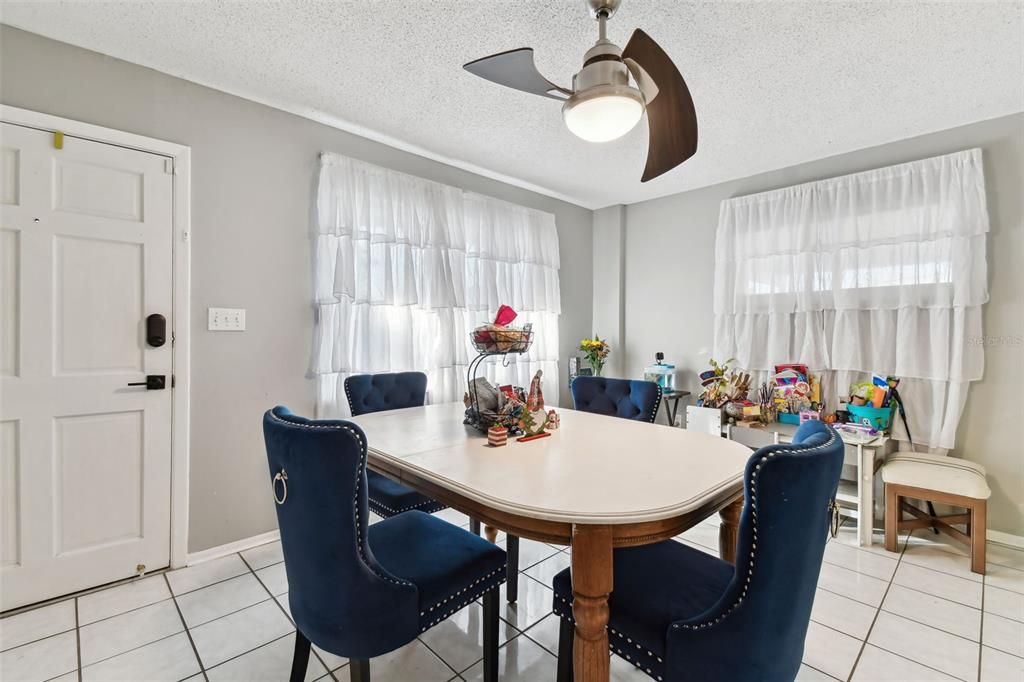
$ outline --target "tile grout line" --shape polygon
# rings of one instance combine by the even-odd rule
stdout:
[[[882,610],[882,606],[895,580],[896,572],[901,564],[906,547],[905,545],[900,552],[896,567],[876,610],[869,627],[865,634],[857,655],[851,668],[846,678],[847,682],[851,682],[858,666],[865,649],[868,644],[868,640],[873,629]]]
[[[977,611],[982,611],[982,608],[960,602],[938,595],[933,594],[909,585],[894,582],[895,586],[915,592],[929,597]]]
[[[904,655],[891,650],[880,644],[870,644],[873,646],[883,651],[899,658],[949,677],[956,679],[961,679],[950,673],[933,667],[929,665],[908,657]],[[855,662],[854,667],[851,671],[849,680],[851,680],[864,649],[868,644],[867,639],[870,635],[879,614],[883,612],[881,604],[876,611],[876,615],[868,632],[863,641],[862,647]],[[922,622],[903,616],[899,614],[895,614],[889,611],[884,612],[912,622],[927,628],[935,630],[947,634],[958,637],[967,641],[974,643],[973,641],[953,633],[949,633],[944,630],[939,629]],[[907,540],[900,554],[901,558],[901,562],[903,553],[909,546],[909,538],[912,533],[907,536]],[[979,647],[979,661],[980,659],[980,652],[982,645],[980,641],[980,633],[979,635],[979,641],[977,643]],[[885,597],[889,593],[887,589]],[[979,665],[979,676],[980,674],[980,663]],[[882,603],[884,603],[885,598],[884,596]],[[901,585],[896,585],[899,587],[904,587]],[[890,582],[890,587],[893,585]]]
[[[810,665],[803,661],[801,661],[801,666],[804,666],[819,673],[827,678],[831,680],[836,680],[836,682],[841,682],[837,678],[815,667]]]
[[[879,607],[879,611],[883,612],[890,615],[907,620],[942,633],[976,644],[981,644],[979,627],[979,640],[974,640],[964,636],[924,622],[915,618]],[[897,587],[903,587],[898,584]],[[938,600],[942,597],[936,597]],[[979,619],[979,624],[982,622]]]
[[[168,580],[168,586],[173,598],[182,597],[194,593],[206,588],[221,584],[230,580],[246,575],[245,571],[238,574],[230,576],[189,590],[184,591],[180,593],[176,593]]]
[[[0,614],[0,621],[68,601],[88,596],[133,583],[141,579],[137,575],[118,580],[51,598],[19,607],[9,609]],[[156,569],[146,574],[146,578],[158,576],[171,571],[166,568]]]
[[[160,599],[156,601],[131,608],[121,612],[108,616],[80,625],[79,627],[88,627],[95,624],[107,621],[114,618],[141,610],[173,599],[173,595],[168,597]]]
[[[88,665],[91,667],[111,660],[120,656],[134,652],[146,647],[166,640],[186,632],[183,630],[166,635],[145,643],[130,648],[120,652],[92,662]]]
[[[445,666],[454,673],[453,677],[449,679],[457,679],[460,675],[460,671],[456,670],[452,665],[437,652],[418,635],[414,641],[418,642],[422,645],[441,662]],[[475,660],[465,669],[467,670],[483,658]]]
[[[8,648],[0,651],[0,654],[5,654],[20,648],[43,641],[50,638],[69,633],[73,631],[77,630],[77,626],[73,626],[73,627],[41,637]]]
[[[83,672],[81,646],[80,628],[80,624],[78,604],[78,600],[77,596],[74,600],[75,622],[76,651],[77,661],[77,676],[78,682],[83,682]]]
[[[270,598],[278,608],[285,616],[295,629],[296,636],[298,633],[298,629],[296,624],[288,611],[284,609],[277,597],[271,591],[252,567],[246,559],[242,555],[240,551],[237,555],[246,566],[250,573],[270,596]],[[322,659],[311,643],[310,648],[310,652],[321,664],[326,671],[327,669],[327,676],[333,680],[337,680],[331,667]],[[272,566],[285,562],[276,562],[270,566]],[[338,667],[339,671],[344,665]],[[271,643],[278,640],[274,639]],[[284,635],[286,638],[288,635]],[[266,646],[265,644],[260,646]]]
[[[977,673],[976,679],[981,682],[981,676],[984,645],[983,638],[985,626],[985,610],[984,612],[986,587],[987,567],[986,572],[982,576],[981,621],[980,621],[978,654]]]
[[[876,610],[880,608],[881,604],[877,605],[872,604],[839,592],[818,585],[816,589],[854,602],[857,604],[863,605]]]
[[[191,633],[175,597],[173,597],[173,590],[165,572],[164,579],[167,585],[168,589],[172,594],[172,599],[187,638],[195,656],[200,669],[200,673],[205,681],[209,682],[205,666],[199,654]]]

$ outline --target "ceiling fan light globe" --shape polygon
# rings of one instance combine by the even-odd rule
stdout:
[[[620,138],[633,129],[642,117],[644,112],[644,102],[641,93],[634,88],[623,86],[601,86],[577,93],[570,97],[563,106],[563,117],[566,125],[571,132],[582,139],[591,142],[607,142]]]

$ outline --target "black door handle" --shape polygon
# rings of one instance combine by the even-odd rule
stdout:
[[[165,375],[146,375],[146,381],[142,382],[135,382],[126,384],[129,386],[145,386],[147,390],[161,390],[165,389]]]

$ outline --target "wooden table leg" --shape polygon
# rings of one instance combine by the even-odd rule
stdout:
[[[494,526],[488,525],[484,525],[484,537],[490,542],[495,544],[496,540],[498,530]]]
[[[720,512],[719,551],[721,559],[730,563],[735,563],[740,519],[744,501],[741,497],[724,508]]]
[[[576,622],[573,653],[573,669],[575,682],[608,682],[610,673],[610,658],[607,628],[609,617],[608,598],[613,586],[612,565],[612,530],[610,526],[588,525],[575,525],[573,529],[571,562],[573,595],[573,615]]]

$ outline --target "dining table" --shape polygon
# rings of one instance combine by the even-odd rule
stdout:
[[[719,547],[721,558],[733,562],[743,497],[743,473],[751,449],[728,439],[667,426],[560,408],[560,425],[547,436],[522,443],[511,436],[505,446],[488,446],[486,435],[463,423],[465,405],[455,402],[364,414],[352,419],[367,434],[368,466],[487,525],[492,542],[497,529],[520,537],[553,544],[570,545],[575,630],[573,656],[574,679],[578,682],[608,682],[610,665],[608,640],[609,596],[613,588],[613,549],[669,540],[716,513],[720,514]]]

